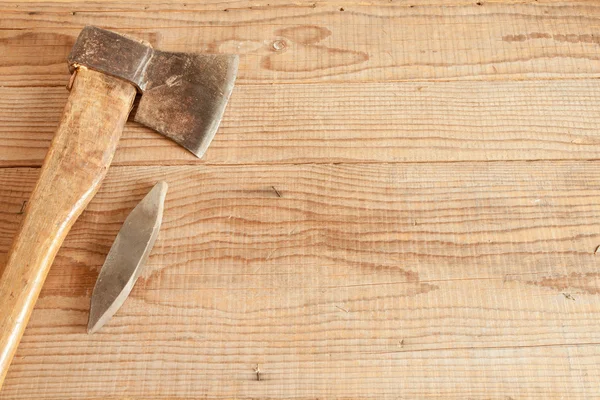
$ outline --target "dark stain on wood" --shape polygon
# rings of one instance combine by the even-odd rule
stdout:
[[[274,32],[277,35],[282,36],[295,42],[307,45],[317,43],[332,35],[332,32],[327,28],[314,25],[305,25],[303,26],[298,26],[280,29]]]
[[[552,39],[558,42],[573,43],[579,43],[600,44],[600,35],[588,34],[554,34],[535,32],[527,34],[509,35],[502,36],[502,40],[506,42],[524,42],[528,40],[543,39]]]
[[[370,270],[376,273],[382,273],[399,275],[403,276],[406,280],[406,282],[415,283],[420,281],[418,273],[414,271],[408,270],[399,266],[395,265],[386,265],[370,263],[361,262],[357,262],[352,265],[359,268],[364,271],[365,270]]]
[[[27,54],[36,55],[33,57],[0,57],[0,66],[4,67],[13,66],[39,66],[63,63],[66,65],[66,59],[75,41],[75,36],[45,32],[27,32],[4,38],[0,38],[0,54],[17,54],[22,53],[24,48],[39,48],[39,51],[32,52],[28,51]],[[47,45],[50,43],[54,44],[51,46]]]
[[[556,290],[562,292],[568,289],[572,292],[576,292],[590,294],[600,294],[600,273],[571,273],[571,274],[551,276],[543,278],[537,281],[527,281],[528,284],[539,286]]]
[[[576,43],[581,43],[600,44],[600,36],[591,34],[583,34],[579,35],[575,34],[568,34],[564,35],[562,34],[558,34],[553,36],[554,40],[561,42]]]
[[[280,29],[275,31],[276,35],[284,37],[288,39],[290,43],[290,51],[268,55],[263,57],[261,63],[262,68],[273,71],[284,72],[308,72],[346,66],[357,65],[365,62],[369,59],[369,55],[365,52],[329,47],[316,44],[333,34],[330,30],[326,28],[313,25],[307,25]]]
[[[305,46],[300,44],[293,46],[295,51],[272,55],[263,57],[261,64],[262,68],[269,70],[281,72],[306,72],[315,71],[338,67],[357,65],[366,62],[369,58],[368,54],[363,52],[340,49],[314,45]]]
[[[439,289],[437,285],[421,282],[418,272],[412,271],[396,265],[385,265],[361,262],[357,262],[352,264],[363,271],[370,270],[377,273],[402,276],[406,281],[398,284],[401,286],[401,292],[397,295],[402,297],[409,296],[413,296],[430,292]]]

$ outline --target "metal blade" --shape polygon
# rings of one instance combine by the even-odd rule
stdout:
[[[175,53],[155,50],[153,56],[148,62],[146,72],[147,86],[132,113],[134,121],[141,123],[163,134],[181,145],[200,158],[204,154],[214,137],[225,110],[226,105],[233,89],[238,67],[238,56],[234,55]]]
[[[150,44],[129,36],[87,25],[81,32],[69,56],[69,65],[72,72],[82,66],[102,72],[128,81],[136,87],[141,95],[131,115],[133,120],[147,126],[172,139],[197,156],[201,158],[214,137],[234,86],[239,62],[238,55],[203,54],[168,52],[153,49]]]
[[[162,219],[165,198],[168,186],[166,182],[159,182],[154,187],[133,210],[126,219],[111,248],[101,270],[92,295],[88,328],[88,333],[94,333],[108,321],[122,305],[131,291],[150,253],[158,235]]]

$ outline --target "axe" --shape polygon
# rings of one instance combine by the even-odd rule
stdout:
[[[68,63],[72,76],[69,84],[70,92],[63,115],[41,169],[39,178],[26,207],[23,220],[8,255],[8,260],[0,281],[0,388],[19,343],[55,255],[73,224],[96,193],[107,172],[126,121],[131,112],[132,119],[153,129],[173,140],[198,157],[202,156],[213,139],[233,87],[237,71],[238,56],[162,52],[154,49],[146,42],[116,33],[88,26],[81,31],[69,56]]]

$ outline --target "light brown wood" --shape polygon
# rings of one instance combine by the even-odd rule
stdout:
[[[0,382],[1,386],[54,258],[69,230],[96,192],[104,178],[112,159],[125,122],[130,111],[136,91],[133,85],[91,70],[80,69],[75,79],[60,123],[41,170],[38,182],[24,210],[24,218],[8,255],[8,260],[0,279]]]
[[[560,2],[519,2],[435,1],[430,4],[404,1],[382,2],[366,6],[354,2],[279,2],[271,5],[270,0],[253,2],[238,1],[214,3],[204,6],[199,2],[186,2],[122,3],[118,1],[90,3],[39,5],[15,4],[0,7],[6,9],[0,33],[0,86],[62,85],[67,78],[64,61],[80,29],[87,23],[112,28],[147,39],[162,49],[176,51],[208,51],[241,54],[237,85],[261,83],[338,82],[415,80],[561,78],[587,78],[600,76],[597,26],[600,19],[600,4],[596,1]]]
[[[7,1],[2,3],[2,11],[19,11],[24,12],[23,8],[35,7],[39,11],[59,13],[88,11],[101,12],[107,12],[107,9],[118,11],[130,11],[137,12],[142,10],[147,12],[186,11],[221,11],[226,7],[231,11],[266,11],[270,8],[275,9],[298,8],[314,8],[326,6],[358,6],[404,8],[412,8],[422,6],[444,6],[448,7],[465,6],[473,6],[478,5],[468,0],[413,0],[409,2],[402,1],[376,0],[350,0],[346,1],[332,0],[299,1],[291,3],[287,0],[257,1],[250,3],[246,0],[229,0],[225,3],[221,0],[191,0],[184,3],[178,2],[170,2],[166,3],[162,0],[147,0],[141,8],[140,3],[132,0],[107,0],[100,2],[53,0],[41,2],[37,0],[24,0],[19,2]],[[507,5],[524,4],[547,5],[560,5],[593,4],[595,0],[581,0],[570,2],[563,0],[487,0],[486,5],[497,4]]]
[[[100,191],[72,229],[51,271],[0,398],[15,399],[76,397],[81,399],[312,398],[436,398],[547,398],[582,398],[595,396],[600,377],[598,316],[600,312],[600,259],[594,252],[600,241],[600,164],[584,162],[545,162],[266,166],[112,167]],[[169,183],[163,226],[146,271],[119,312],[97,335],[86,335],[89,300],[97,273],[124,218],[155,182],[163,179]],[[4,249],[18,222],[20,201],[26,197],[36,177],[36,169],[0,169],[0,219],[5,221],[0,247]],[[260,365],[261,381],[256,381],[255,366]]]
[[[598,246],[600,242],[599,47],[600,6],[597,1],[473,0],[324,0],[310,1],[262,0],[32,1],[0,3],[0,271],[20,221],[22,203],[29,197],[67,96],[63,88],[69,79],[65,59],[82,25],[93,24],[141,37],[167,50],[241,53],[240,75],[220,129],[204,159],[197,160],[175,144],[136,124],[127,124],[105,184],[71,230],[50,272],[0,395],[0,400],[31,399],[308,399],[596,399],[600,369]],[[169,183],[164,223],[147,270],[120,311],[97,337],[85,334],[91,293],[99,270],[125,217],[149,189],[162,178]]]
[[[600,87],[597,80],[554,80],[513,82],[407,82],[359,84],[242,85],[235,88],[219,130],[208,152],[199,160],[181,147],[139,124],[127,124],[114,161],[118,165],[229,164],[278,163],[492,161],[509,160],[598,159],[600,152],[598,129],[600,122]],[[0,166],[38,166],[51,137],[67,95],[62,88],[0,88]]]

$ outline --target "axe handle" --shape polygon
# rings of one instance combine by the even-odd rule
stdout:
[[[136,94],[134,86],[117,78],[83,68],[78,68],[66,106],[55,136],[44,161],[38,181],[27,204],[22,222],[8,255],[8,261],[0,280],[0,388],[14,355],[55,255],[73,224],[97,191],[109,167]]]

